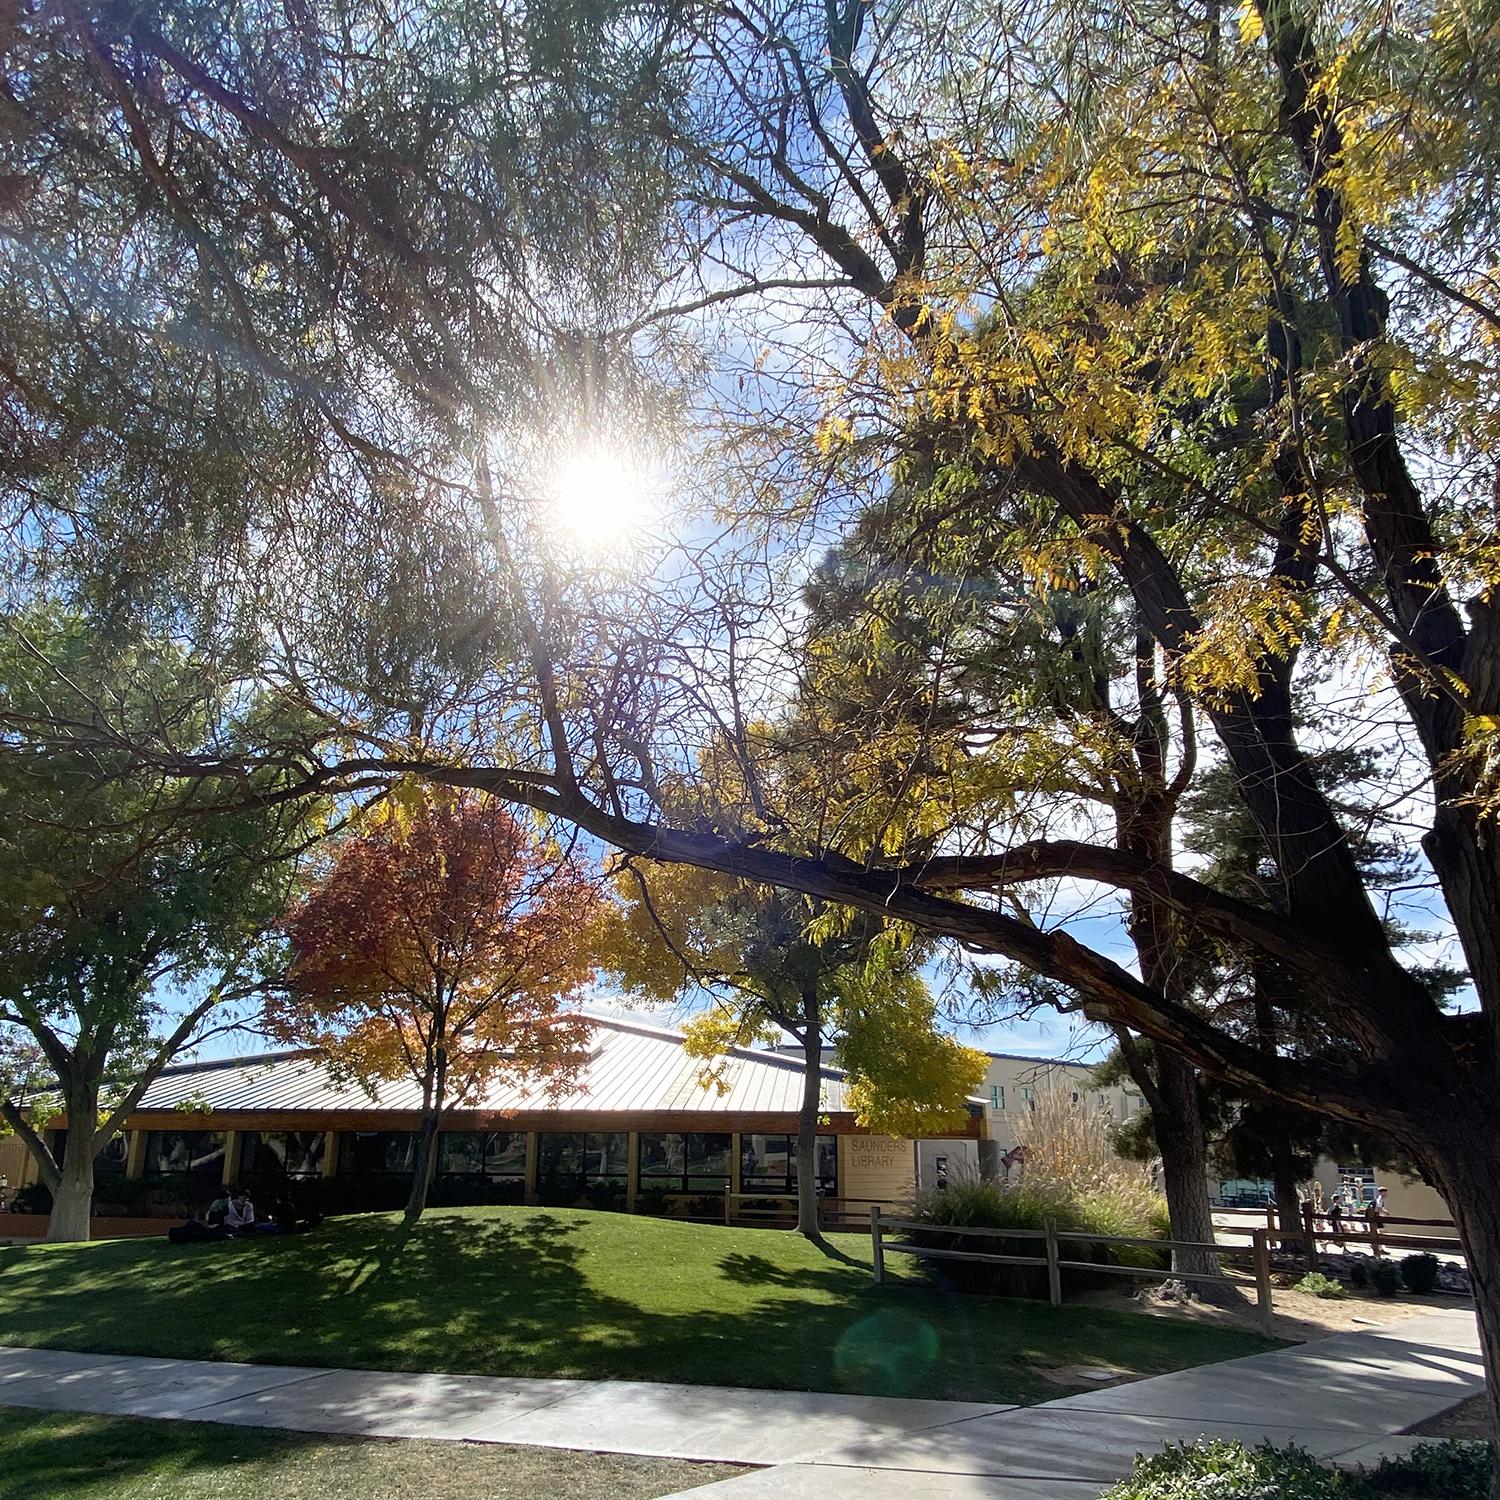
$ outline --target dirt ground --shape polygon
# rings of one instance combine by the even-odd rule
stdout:
[[[1389,1297],[1351,1290],[1346,1298],[1324,1300],[1273,1283],[1286,1277],[1280,1273],[1272,1282],[1276,1337],[1292,1342],[1306,1342],[1338,1333],[1388,1325],[1433,1308],[1472,1307],[1466,1299],[1442,1295],[1417,1296],[1403,1291]],[[1162,1302],[1138,1291],[1112,1289],[1083,1294],[1081,1299],[1093,1304],[1161,1316],[1190,1318],[1201,1321],[1259,1329],[1254,1279],[1231,1271],[1230,1280],[1241,1292],[1241,1304],[1227,1309],[1202,1303]]]
[[[1437,1438],[1461,1438],[1484,1439],[1493,1437],[1486,1405],[1487,1397],[1479,1395],[1462,1402],[1442,1413],[1408,1429],[1409,1434]]]

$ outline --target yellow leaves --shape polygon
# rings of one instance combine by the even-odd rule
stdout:
[[[701,1061],[698,1077],[701,1086],[721,1096],[729,1091],[728,1055],[734,1048],[751,1047],[756,1045],[773,1046],[781,1040],[780,1031],[753,1011],[717,1006],[705,1013],[692,1018],[683,1025],[684,1053]]]
[[[1253,1],[1241,7],[1238,19],[1238,26],[1241,43],[1247,47],[1252,46],[1261,39],[1264,33],[1264,24],[1260,11]]]
[[[826,457],[841,449],[853,444],[856,435],[851,420],[833,414],[820,423],[815,434],[815,443],[818,451]]]
[[[1306,600],[1272,581],[1243,575],[1225,582],[1200,630],[1177,664],[1178,678],[1189,691],[1210,701],[1221,701],[1236,693],[1255,693],[1258,689],[1260,659],[1267,657],[1287,657],[1303,640],[1309,623]]]
[[[840,972],[838,1061],[850,1074],[849,1094],[859,1123],[877,1132],[910,1139],[962,1128],[968,1121],[967,1099],[979,1089],[989,1064],[986,1054],[964,1046],[937,1028],[935,1004],[918,975],[874,963]]]

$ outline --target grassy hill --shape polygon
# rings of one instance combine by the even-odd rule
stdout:
[[[1045,1368],[1105,1362],[1148,1375],[1254,1352],[1269,1345],[1253,1334],[1134,1314],[946,1294],[912,1278],[876,1287],[869,1276],[868,1242],[849,1235],[835,1240],[850,1261],[832,1260],[789,1232],[685,1224],[617,1214],[548,1209],[431,1210],[409,1234],[392,1214],[335,1218],[306,1236],[178,1246],[160,1239],[0,1249],[0,1343],[190,1358],[507,1375],[633,1379],[1026,1403],[1066,1394],[1069,1387],[1044,1378]]]

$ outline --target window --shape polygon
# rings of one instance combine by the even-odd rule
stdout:
[[[400,1175],[414,1173],[417,1141],[416,1132],[355,1132],[342,1135],[337,1171],[342,1175],[366,1174],[381,1175]]]
[[[248,1176],[277,1176],[295,1179],[313,1179],[322,1175],[326,1138],[325,1132],[315,1131],[281,1132],[262,1132],[250,1131],[241,1136],[240,1174]]]
[[[1356,1203],[1366,1203],[1374,1201],[1376,1195],[1375,1176],[1374,1169],[1362,1166],[1340,1164],[1337,1168],[1339,1186],[1349,1194]]]
[[[741,1136],[741,1187],[743,1192],[763,1192],[785,1196],[795,1192],[796,1178],[795,1137],[783,1135],[748,1135]],[[818,1190],[828,1196],[837,1192],[837,1137],[820,1134],[816,1139]]]
[[[96,1155],[94,1166],[96,1178],[101,1174],[122,1174],[125,1169],[128,1152],[127,1140],[123,1133],[116,1133]],[[61,1163],[65,1155],[68,1132],[65,1128],[51,1131],[51,1148],[56,1162]]]
[[[684,1134],[641,1134],[639,1180],[642,1188],[691,1193],[723,1192],[729,1187],[732,1137],[726,1133],[688,1133]]]
[[[167,1132],[153,1131],[148,1133],[143,1175],[149,1179],[178,1179],[190,1194],[209,1193],[222,1184],[224,1173],[224,1138],[221,1132]]]
[[[488,1180],[524,1182],[526,1165],[526,1135],[522,1132],[443,1132],[439,1138],[439,1175],[481,1178]]]
[[[992,1085],[990,1089],[990,1106],[993,1111],[1002,1112],[1005,1108],[1005,1091],[1002,1085]]]
[[[1030,1086],[1022,1086],[1020,1091],[1023,1103],[1029,1108],[1034,1110],[1036,1106],[1036,1095],[1034,1087]]]
[[[598,1184],[625,1186],[628,1160],[628,1135],[624,1133],[541,1133],[538,1138],[538,1192],[581,1192],[586,1186]]]

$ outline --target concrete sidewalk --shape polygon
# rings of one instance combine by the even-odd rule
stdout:
[[[761,1465],[760,1471],[681,1493],[703,1500],[1094,1500],[1107,1484],[1127,1473],[1135,1454],[1208,1435],[1300,1445],[1330,1461],[1373,1457],[1381,1441],[1483,1389],[1476,1323],[1468,1311],[1428,1313],[1394,1325],[1126,1384],[1030,1407],[624,1382],[522,1379],[243,1365],[0,1348],[0,1404],[372,1436],[484,1441]]]
[[[878,1446],[913,1430],[1008,1411],[1001,1405],[618,1381],[532,1379],[286,1367],[89,1354],[0,1347],[0,1405],[201,1421],[369,1436],[485,1441],[759,1465],[792,1463],[849,1444]]]
[[[1309,1344],[1126,1384],[1048,1403],[914,1430],[894,1439],[846,1444],[818,1456],[692,1490],[693,1500],[937,1500],[1094,1500],[1109,1483],[1127,1474],[1135,1455],[1204,1436],[1300,1445],[1319,1457],[1347,1463],[1376,1458],[1383,1440],[1484,1388],[1475,1319],[1466,1310],[1424,1314],[1382,1330],[1334,1336]]]

